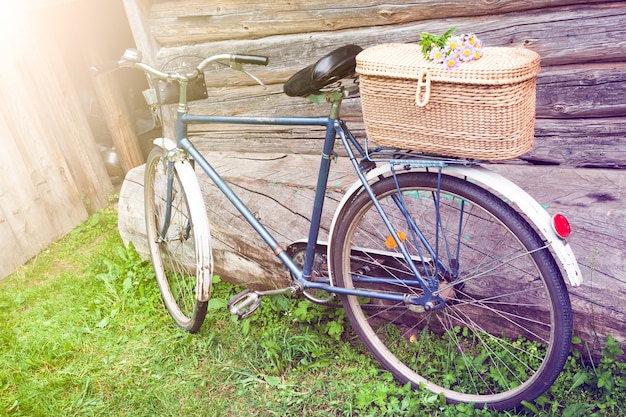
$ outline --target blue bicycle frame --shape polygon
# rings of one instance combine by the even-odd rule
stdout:
[[[353,150],[353,146],[361,156],[365,158],[366,152],[349,130],[344,122],[337,118],[343,92],[330,93],[326,100],[333,103],[329,117],[261,117],[196,115],[187,113],[186,108],[179,108],[177,122],[177,147],[185,150],[209,177],[267,244],[292,274],[301,289],[319,289],[334,293],[383,299],[395,302],[402,302],[408,305],[422,305],[428,304],[442,307],[445,303],[441,297],[433,294],[432,288],[437,288],[436,280],[423,278],[404,244],[394,232],[394,228],[378,202],[363,172],[359,167],[359,162]],[[192,124],[235,124],[301,126],[323,126],[326,130],[312,212],[304,264],[301,269],[215,170],[188,138],[188,127]],[[423,289],[423,296],[391,294],[386,294],[381,292],[341,288],[319,281],[311,282],[311,276],[326,190],[336,137],[340,138],[360,180],[376,207],[416,279],[405,284]],[[422,238],[422,242],[433,257],[436,252]],[[402,199],[395,199],[401,209],[403,205]],[[440,263],[436,262],[439,268],[445,268]],[[389,279],[380,278],[381,282]],[[416,224],[412,227],[417,230]]]

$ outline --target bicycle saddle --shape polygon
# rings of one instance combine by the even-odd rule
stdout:
[[[356,45],[351,44],[340,47],[331,52],[320,59],[315,63],[299,71],[287,80],[282,90],[289,96],[294,97],[305,97],[316,92],[334,82],[354,74],[356,63],[355,58],[358,53],[362,51],[362,48]]]

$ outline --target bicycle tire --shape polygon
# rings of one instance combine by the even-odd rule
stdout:
[[[547,390],[560,374],[569,353],[572,329],[572,316],[569,298],[561,273],[552,255],[533,228],[508,204],[487,190],[460,178],[428,172],[410,172],[381,179],[371,186],[397,233],[404,231],[405,245],[413,259],[419,259],[418,246],[424,254],[424,245],[412,237],[405,218],[391,198],[400,191],[406,208],[428,241],[438,240],[438,255],[417,264],[422,275],[429,271],[446,302],[442,310],[413,312],[404,304],[342,294],[342,302],[353,328],[371,354],[403,384],[410,382],[415,389],[421,386],[434,393],[441,394],[451,403],[471,403],[496,409],[514,408],[524,400],[532,401]],[[421,289],[413,286],[410,280],[415,278],[399,255],[369,196],[363,191],[343,207],[331,238],[330,261],[332,278],[338,287],[376,290],[400,294],[420,294]],[[435,270],[436,257],[455,274],[444,274]],[[388,282],[366,283],[366,275],[386,277]],[[439,210],[440,224],[436,222],[435,207]]]
[[[164,237],[161,233],[165,218],[167,187],[167,166],[166,151],[158,147],[149,154],[146,165],[144,189],[146,225],[148,244],[157,282],[166,308],[177,325],[192,333],[198,332],[205,319],[210,295],[212,279],[212,259],[208,221],[205,206],[196,177],[190,162],[185,160],[176,163],[173,168],[172,201],[170,224]]]

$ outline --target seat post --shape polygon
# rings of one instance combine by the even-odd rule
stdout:
[[[340,108],[342,102],[344,98],[344,90],[342,87],[341,89],[321,94],[311,94],[306,98],[313,103],[321,104],[322,103],[331,103],[331,108],[329,117],[334,120],[336,120],[339,118]]]

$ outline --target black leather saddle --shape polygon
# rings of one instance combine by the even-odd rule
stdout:
[[[326,55],[313,64],[299,71],[290,78],[284,85],[283,90],[288,96],[295,97],[305,97],[311,94],[318,92],[323,88],[337,81],[350,76],[354,74],[356,65],[355,56],[362,51],[362,48],[356,45],[351,44],[339,48]]]

